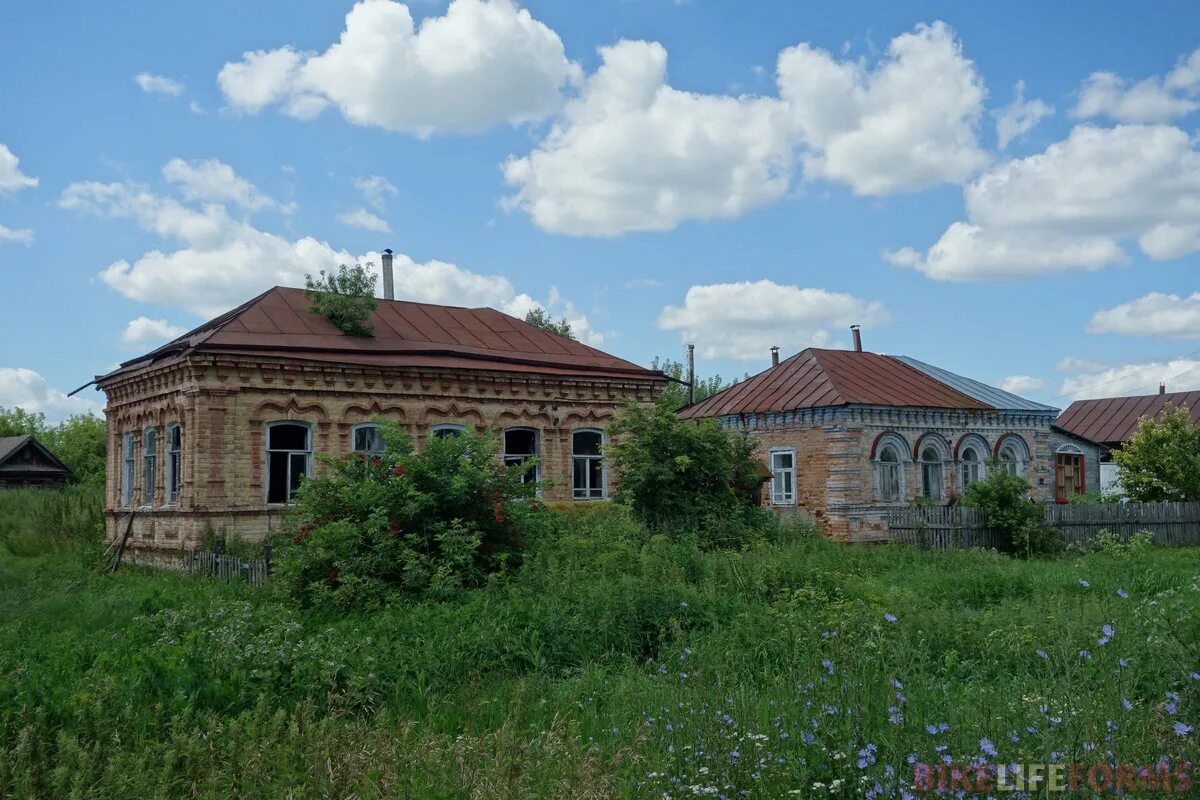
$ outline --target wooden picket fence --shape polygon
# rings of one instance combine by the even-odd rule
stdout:
[[[1066,544],[1086,544],[1103,530],[1125,539],[1139,531],[1150,531],[1156,544],[1166,546],[1200,546],[1200,503],[1114,503],[1094,505],[1045,505],[1045,522],[1060,531]],[[1005,551],[1011,549],[1011,542],[1001,533],[989,527],[985,512],[976,508],[955,507],[951,508],[906,508],[889,510],[887,516],[888,536],[891,540],[939,550],[975,547],[990,548]]]
[[[196,550],[186,551],[183,555],[183,565],[188,574],[197,577],[213,578],[227,582],[240,581],[253,585],[260,585],[266,582],[270,575],[272,554],[270,544],[264,547],[264,557],[259,559],[244,559],[218,551],[206,550]]]

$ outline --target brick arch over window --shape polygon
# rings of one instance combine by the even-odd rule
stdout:
[[[464,407],[454,402],[444,406],[431,406],[425,409],[421,421],[423,427],[440,424],[469,424],[481,429],[484,425],[484,416],[478,409],[471,407]]]
[[[963,436],[957,440],[954,450],[954,459],[960,459],[964,451],[969,447],[973,446],[982,460],[987,460],[992,452],[992,448],[988,444],[986,440],[982,435],[971,433]]]
[[[553,417],[548,412],[531,412],[526,408],[519,411],[506,410],[499,413],[496,417],[496,427],[500,428],[521,427],[554,427]]]
[[[347,418],[360,418],[364,421],[368,421],[378,417],[383,417],[403,424],[406,420],[406,414],[404,408],[398,404],[381,405],[377,400],[373,400],[369,406],[359,403],[353,403],[347,406],[345,410]]]
[[[320,403],[314,402],[302,403],[296,395],[292,394],[284,400],[271,399],[265,400],[259,404],[255,411],[254,418],[259,419],[264,419],[281,415],[289,416],[315,414],[323,421],[328,420],[328,414],[324,406]]]
[[[926,432],[917,439],[911,453],[913,461],[920,461],[922,452],[929,446],[935,447],[943,460],[949,460],[951,449],[946,439],[940,434],[933,432]]]
[[[870,453],[870,459],[873,461],[878,459],[880,451],[885,444],[892,443],[898,448],[899,454],[902,459],[907,460],[910,454],[911,449],[908,443],[900,434],[893,431],[885,431],[877,436],[874,441]]]

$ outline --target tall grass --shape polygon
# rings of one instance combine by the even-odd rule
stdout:
[[[529,536],[528,556],[520,571],[453,598],[348,615],[307,614],[263,591],[132,568],[110,576],[84,572],[70,558],[0,556],[0,796],[25,797],[759,797],[901,798],[915,761],[1061,762],[1195,760],[1200,713],[1200,550],[1104,551],[1055,561],[1019,561],[985,552],[930,553],[901,547],[848,548],[787,527],[740,551],[705,551],[685,537],[650,532],[613,510],[549,516],[545,529]]]
[[[31,556],[55,552],[63,552],[93,545],[103,537],[103,487],[85,484],[65,487],[54,491],[31,489],[0,491],[0,546],[10,554],[18,556]]]

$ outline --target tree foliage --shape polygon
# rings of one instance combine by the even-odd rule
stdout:
[[[353,336],[367,337],[373,334],[373,326],[370,321],[371,314],[376,308],[375,289],[376,277],[361,265],[349,266],[342,264],[336,273],[327,274],[323,269],[316,278],[306,274],[306,293],[313,311],[327,318],[344,333]]]
[[[1028,556],[1054,552],[1061,549],[1061,537],[1056,530],[1046,525],[1042,506],[1030,500],[1031,485],[1023,478],[1012,474],[993,463],[985,479],[971,482],[960,499],[963,506],[984,508],[989,526],[1007,535],[1010,539],[1016,552]]]
[[[650,368],[660,370],[672,380],[664,391],[661,397],[662,402],[676,410],[687,404],[688,396],[687,387],[679,382],[686,380],[686,369],[683,363],[669,359],[654,358]],[[737,383],[737,379],[727,382],[718,374],[708,378],[696,377],[696,402],[701,401]]]
[[[11,409],[0,407],[0,437],[32,435],[63,462],[72,472],[72,483],[98,485],[104,482],[107,445],[106,424],[103,419],[93,414],[76,414],[55,425],[46,424],[44,413],[27,411],[18,407]]]
[[[1126,498],[1136,502],[1200,501],[1200,428],[1192,423],[1188,409],[1168,404],[1156,419],[1146,418],[1141,420],[1135,433],[1125,445],[1112,453],[1113,461],[1118,465],[1120,485]]]
[[[480,586],[489,574],[505,567],[524,546],[521,522],[538,511],[535,485],[522,482],[532,463],[507,467],[500,463],[496,438],[465,434],[442,439],[431,438],[423,452],[415,453],[408,439],[394,423],[381,423],[385,451],[368,455],[353,453],[338,459],[324,459],[324,473],[301,484],[291,537],[282,544],[277,569],[281,584],[304,605],[344,608],[381,604],[397,598],[444,597],[464,587]]]
[[[528,311],[524,319],[525,322],[548,332],[574,340],[576,338],[567,319],[563,317],[556,321],[541,307],[537,307]]]
[[[711,419],[692,421],[679,419],[674,408],[663,401],[649,407],[628,404],[611,426],[614,443],[608,450],[610,461],[619,478],[616,500],[629,506],[637,518],[651,525],[691,524],[701,529],[713,521],[728,522],[733,519],[744,518],[755,510],[747,500],[762,484],[754,457],[757,444],[747,436],[727,432]]]

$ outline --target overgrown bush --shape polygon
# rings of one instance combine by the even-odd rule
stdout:
[[[967,486],[961,501],[964,506],[983,508],[986,513],[989,525],[1010,537],[1014,551],[1027,557],[1057,552],[1062,549],[1061,533],[1045,524],[1043,506],[1030,500],[1030,485],[1026,480],[994,465],[985,479],[973,482]]]
[[[1156,419],[1143,418],[1131,439],[1112,454],[1113,461],[1118,465],[1121,491],[1128,500],[1141,502],[1188,501],[1200,501],[1200,426],[1193,425],[1188,407],[1173,408],[1169,403]]]
[[[760,511],[749,499],[762,486],[753,456],[757,445],[750,437],[727,432],[712,419],[680,420],[672,407],[663,402],[647,407],[629,404],[617,417],[611,428],[615,441],[608,453],[619,480],[615,499],[631,508],[638,519],[652,526],[690,529],[711,543],[723,539],[730,545],[745,526],[760,522]]]
[[[281,543],[277,574],[280,584],[305,605],[345,608],[385,603],[398,597],[445,597],[463,587],[480,586],[490,574],[505,568],[523,548],[521,520],[538,511],[534,485],[522,481],[531,464],[504,467],[499,461],[496,439],[470,434],[431,440],[421,454],[415,453],[407,437],[393,424],[383,423],[384,452],[366,455],[353,453],[339,459],[324,459],[324,473],[300,486],[291,538]]]
[[[327,318],[344,333],[352,336],[369,337],[373,332],[370,316],[377,306],[375,298],[375,277],[362,265],[349,266],[342,264],[336,274],[327,274],[322,270],[316,279],[306,274],[306,293],[313,311]]]

